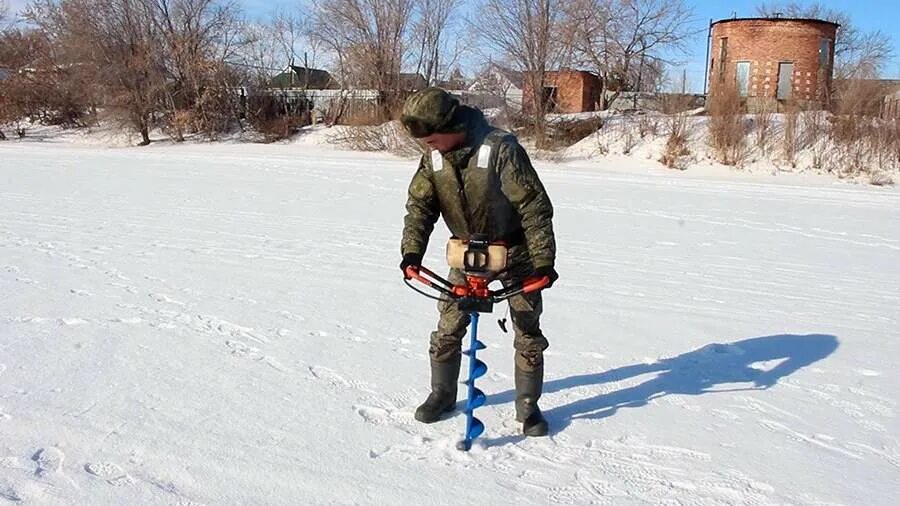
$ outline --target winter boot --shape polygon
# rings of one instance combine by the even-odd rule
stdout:
[[[460,368],[461,356],[457,354],[454,358],[446,362],[431,361],[431,384],[432,390],[425,402],[418,407],[415,413],[415,419],[423,423],[433,423],[439,420],[443,414],[450,412],[455,408],[457,397],[457,384]]]
[[[548,425],[537,404],[542,392],[543,380],[543,364],[539,364],[532,372],[523,371],[517,366],[515,372],[515,385],[517,394],[515,403],[516,409],[516,420],[523,423],[522,431],[526,436],[533,437],[546,436],[549,430]]]

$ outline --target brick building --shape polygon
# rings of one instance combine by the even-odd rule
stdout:
[[[815,19],[767,18],[724,19],[711,24],[711,40],[709,70],[710,95],[714,95],[728,87],[736,86],[738,92],[751,110],[775,104],[780,107],[792,101],[806,108],[818,108],[829,101],[833,75],[834,47],[838,24]]]
[[[575,113],[593,111],[597,110],[601,91],[601,81],[595,74],[585,71],[565,69],[564,70],[545,72],[543,95],[548,107],[548,112],[555,113]],[[528,79],[524,79],[523,95],[525,107],[529,110],[533,110],[531,87]]]

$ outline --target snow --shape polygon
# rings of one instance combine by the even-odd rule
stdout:
[[[896,189],[844,184],[816,177],[669,171],[630,157],[537,166],[556,206],[560,281],[546,293],[543,327],[550,341],[543,407],[552,427],[550,438],[522,439],[513,418],[512,339],[493,323],[503,310],[481,320],[488,374],[478,384],[490,398],[477,412],[487,430],[469,454],[454,449],[465,422],[460,413],[432,426],[415,423],[412,412],[428,391],[427,339],[437,316],[432,303],[404,287],[396,266],[405,192],[415,163],[383,154],[338,151],[318,144],[316,132],[304,140],[268,145],[230,143],[111,148],[64,141],[0,142],[0,499],[23,504],[414,504],[424,497],[432,504],[742,504],[892,504],[900,491],[897,405],[900,308],[900,194]],[[437,227],[425,263],[438,269],[447,230]]]
[[[866,184],[891,185],[900,180],[900,166],[888,157],[879,158],[878,153],[867,152],[862,157],[871,174],[845,174],[852,169],[852,160],[845,160],[832,140],[822,133],[807,132],[815,125],[823,132],[827,129],[828,117],[822,112],[801,112],[797,120],[798,137],[796,154],[793,161],[785,159],[783,135],[787,119],[784,114],[772,114],[765,141],[761,143],[757,134],[759,118],[752,115],[745,115],[743,120],[747,129],[741,158],[737,167],[724,165],[718,161],[709,141],[709,116],[700,116],[704,109],[685,111],[687,149],[690,153],[685,159],[685,169],[697,173],[758,177],[764,174],[789,175],[788,179],[806,181],[813,179],[837,179]],[[659,161],[666,149],[670,117],[653,111],[629,115],[609,115],[601,129],[570,146],[552,154],[551,158],[558,161],[595,160],[605,165],[617,157],[626,159],[626,165],[661,166]],[[818,137],[814,142],[808,137]]]

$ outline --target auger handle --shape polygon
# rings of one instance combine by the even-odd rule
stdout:
[[[405,273],[408,279],[414,279],[431,288],[439,292],[452,298],[459,298],[453,292],[454,285],[447,280],[436,274],[423,266],[407,266]]]
[[[466,296],[467,292],[466,285],[455,285],[423,266],[408,266],[405,271],[408,285],[409,279],[413,279],[429,287],[454,300]],[[550,282],[550,278],[546,276],[525,278],[526,279],[514,285],[490,292],[489,300],[494,303],[498,303],[520,294],[532,293],[546,287]]]
[[[547,276],[535,277],[527,278],[517,285],[516,285],[499,290],[493,294],[492,299],[494,303],[498,303],[520,294],[526,294],[541,290],[550,284],[550,278]]]
[[[550,284],[550,276],[542,276],[540,277],[535,277],[529,278],[523,281],[523,293],[530,293],[541,290]]]

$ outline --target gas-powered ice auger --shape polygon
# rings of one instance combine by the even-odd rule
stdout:
[[[485,404],[486,395],[475,386],[475,380],[487,373],[487,365],[476,357],[478,351],[487,347],[478,337],[479,313],[492,313],[493,305],[520,294],[533,292],[544,288],[550,281],[548,277],[533,277],[517,282],[504,280],[504,287],[493,291],[487,286],[507,271],[508,248],[502,243],[489,243],[484,235],[474,235],[469,241],[452,238],[447,247],[447,260],[451,268],[461,269],[467,278],[464,285],[455,285],[424,267],[410,267],[405,271],[408,278],[415,279],[456,303],[459,309],[470,314],[470,347],[463,353],[469,357],[469,369],[468,378],[465,382],[468,394],[465,407],[466,427],[464,439],[457,444],[458,449],[468,452],[474,440],[484,431],[484,424],[474,416],[474,410]],[[418,289],[407,279],[406,283],[414,290],[430,298],[441,299]]]

